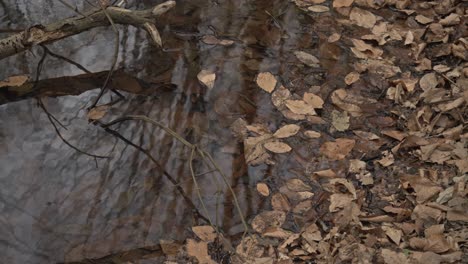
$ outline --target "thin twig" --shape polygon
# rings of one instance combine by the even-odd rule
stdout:
[[[103,127],[105,131],[120,139],[126,143],[132,146],[144,154],[160,169],[167,178],[176,188],[183,197],[184,199],[195,212],[197,213],[198,217],[209,223],[211,221],[206,217],[200,213],[190,198],[188,198],[183,189],[174,177],[167,172],[157,160],[153,157],[149,151],[144,149],[140,146],[134,143],[116,131],[109,128],[107,124],[100,123],[101,127]]]
[[[71,148],[78,152],[87,156],[94,157],[92,158],[99,159],[110,158],[109,156],[105,156],[97,155],[84,151],[73,145],[63,137],[59,129],[55,123],[54,121],[55,117],[51,114],[48,111],[40,98],[38,98],[38,100],[39,106],[43,109],[47,116],[50,122],[53,126],[56,132],[56,133],[63,142]]]
[[[128,116],[120,117],[106,124],[102,124],[101,126],[106,129],[115,124],[131,120],[138,120],[150,123],[162,129],[167,133],[180,142],[189,148],[191,152],[189,165],[194,182],[197,192],[199,191],[198,183],[195,177],[193,177],[195,174],[192,163],[193,161],[194,153],[197,152],[204,160],[208,160],[212,166],[216,169],[223,179],[224,182],[228,187],[230,191],[233,196],[235,206],[240,216],[242,222],[245,228],[243,236],[244,237],[248,231],[248,226],[243,215],[236,195],[234,191],[227,180],[227,178],[210,154],[204,151],[195,145],[187,141],[174,131],[161,123],[155,120],[149,118],[145,116],[137,115],[130,115]],[[204,210],[206,210],[206,207],[201,199],[201,195],[198,193],[199,198]],[[212,223],[208,218],[209,222],[219,235],[218,230]]]
[[[108,84],[112,76],[116,66],[118,59],[119,55],[120,43],[120,34],[113,20],[109,14],[106,9],[107,8],[103,6],[101,2],[99,2],[101,8],[105,15],[109,21],[116,36],[115,37],[115,47],[113,59],[111,67],[104,83],[98,96],[89,109],[95,108],[101,98],[104,94],[106,90]],[[119,93],[118,94],[119,96],[123,96]]]
[[[44,45],[40,45],[47,51],[47,53],[53,57],[60,59],[69,63],[75,66],[81,70],[86,73],[90,74],[93,73],[80,64],[72,60],[61,55],[57,54],[53,52]]]

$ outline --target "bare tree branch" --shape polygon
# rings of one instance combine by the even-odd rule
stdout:
[[[111,25],[105,13],[117,24],[123,24],[136,26],[148,30],[147,22],[154,25],[157,17],[165,13],[175,6],[175,1],[171,0],[149,9],[138,11],[117,7],[109,7],[105,9],[106,13],[100,8],[84,13],[85,17],[81,16],[76,16],[46,25],[35,25],[21,32],[0,40],[0,60],[13,55],[27,50],[37,45],[46,44],[86,31],[92,28]],[[152,39],[154,39],[155,32],[151,31],[149,33]],[[154,30],[155,26],[150,29]]]

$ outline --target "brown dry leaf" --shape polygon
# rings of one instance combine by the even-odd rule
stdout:
[[[353,196],[353,199],[356,199],[357,197],[357,195],[356,190],[354,186],[351,182],[346,179],[342,178],[335,178],[330,180],[330,184],[334,185],[339,184],[343,185]]]
[[[304,92],[303,99],[304,101],[315,109],[319,109],[323,108],[324,101],[323,100],[320,96],[317,95],[312,93],[306,92],[305,94]]]
[[[339,211],[339,210],[350,206],[353,200],[353,196],[349,194],[337,193],[330,195],[330,200],[329,211],[331,212],[335,212]]]
[[[234,42],[233,40],[223,39],[219,39],[215,36],[211,35],[206,35],[202,37],[202,42],[206,43],[204,44],[213,45],[229,46],[233,44],[234,44]]]
[[[352,173],[359,173],[365,170],[366,168],[366,162],[356,159],[351,159],[350,162],[349,169],[348,171]]]
[[[359,137],[364,139],[371,140],[375,140],[380,139],[380,137],[373,133],[365,131],[357,130],[353,130],[353,133]]]
[[[174,256],[178,254],[182,245],[172,240],[159,240],[159,243],[164,254],[168,256]]]
[[[292,235],[293,234],[291,231],[287,231],[279,227],[274,227],[272,228],[268,228],[264,231],[262,235],[265,237],[270,237],[282,239],[286,239]],[[272,258],[271,260],[273,260]]]
[[[363,60],[355,64],[355,67],[357,71],[361,72],[365,70],[381,75],[385,78],[389,78],[392,77],[401,72],[401,69],[398,67],[393,65],[393,62],[388,60],[382,60],[372,59],[368,58],[370,59]]]
[[[192,239],[187,239],[187,244],[186,246],[188,255],[194,257],[198,260],[200,264],[214,264],[217,262],[214,262],[208,254],[208,246],[206,242],[202,241],[198,242]]]
[[[356,25],[367,28],[373,28],[376,22],[376,18],[374,14],[366,10],[361,9],[356,7],[355,7],[351,10],[350,15],[350,20],[356,24]]]
[[[438,104],[437,107],[440,111],[445,112],[446,112],[459,107],[462,106],[465,102],[465,98],[461,97],[458,98],[450,102],[446,103]]]
[[[432,18],[429,18],[423,15],[417,15],[415,18],[416,21],[424,25],[427,24],[428,24],[434,21]]]
[[[28,81],[29,77],[26,75],[18,75],[16,76],[11,76],[6,79],[2,81],[0,81],[0,88],[5,87],[15,87],[20,86],[24,84]]]
[[[437,78],[435,73],[433,72],[431,73],[426,74],[420,79],[419,83],[420,87],[425,91],[427,91],[436,88],[438,84]]]
[[[460,15],[459,15],[456,13],[451,13],[451,14],[444,18],[439,21],[440,24],[444,26],[456,25],[460,23]]]
[[[311,187],[299,179],[291,179],[286,182],[286,184],[287,188],[291,191],[296,192],[301,192],[310,191],[311,189]]]
[[[263,196],[267,197],[268,195],[269,197],[270,191],[267,184],[263,183],[258,183],[256,187],[258,192]]]
[[[319,5],[316,5],[308,7],[308,10],[316,13],[328,12],[330,10],[327,6]]]
[[[387,167],[393,164],[395,160],[393,154],[386,150],[387,151],[382,152],[383,156],[380,160],[376,161],[384,167]]]
[[[264,147],[268,150],[274,153],[280,154],[289,152],[293,149],[287,144],[282,142],[276,141],[271,141],[273,142],[268,142],[264,144]]]
[[[271,98],[273,105],[279,109],[284,109],[285,101],[291,97],[291,92],[283,86],[281,85],[272,93]]]
[[[442,211],[438,209],[424,205],[418,204],[413,210],[412,214],[411,215],[411,219],[416,220],[416,219],[424,221],[429,223],[434,221],[439,222],[443,219],[444,215]]]
[[[300,126],[299,126],[295,124],[289,124],[282,127],[275,132],[273,136],[277,138],[287,138],[296,135],[300,129]]]
[[[381,251],[381,254],[384,260],[384,263],[387,264],[397,264],[395,263],[402,264],[409,264],[408,258],[404,255],[406,254],[396,252],[385,248],[384,247]]]
[[[257,137],[250,137],[245,139],[244,142],[244,150],[246,161],[248,164],[253,165],[257,165],[266,162],[268,163],[270,158],[270,154],[267,153],[262,143],[267,141],[271,139],[272,135],[267,134]]]
[[[391,226],[387,225],[382,225],[382,230],[384,230],[387,236],[397,245],[399,245],[402,237],[403,236],[403,232],[399,229],[397,229]]]
[[[327,40],[329,43],[333,43],[339,40],[340,40],[341,36],[341,35],[337,33],[333,33],[333,34],[329,36]]]
[[[330,169],[326,169],[328,170],[323,170],[314,172],[312,178],[335,178],[337,177],[336,173],[332,170]]]
[[[339,111],[333,110],[331,114],[332,120],[332,124],[334,128],[338,131],[346,131],[349,127],[350,125],[349,120],[350,122],[350,118],[348,115],[346,111],[341,112]]]
[[[307,131],[305,131],[304,134],[306,136],[309,138],[314,139],[319,138],[321,137],[321,133],[315,131],[309,130]]]
[[[360,107],[347,101],[348,97],[348,93],[346,90],[342,89],[337,89],[339,90],[336,90],[332,93],[331,98],[332,102],[341,109],[350,113],[352,117],[357,117],[361,115],[362,111]]]
[[[401,177],[403,181],[405,181],[410,184],[410,185],[414,190],[416,194],[416,200],[418,203],[422,203],[430,199],[435,196],[440,192],[443,190],[439,185],[433,182],[426,178],[422,177],[418,175],[417,176],[409,175],[405,175]]]
[[[280,227],[285,222],[286,218],[286,213],[282,211],[264,211],[257,215],[252,221],[251,225],[254,230],[259,233],[263,233],[264,232],[269,228],[276,227]]]
[[[202,241],[207,242],[212,242],[216,239],[217,235],[215,230],[212,226],[206,225],[204,226],[196,226],[192,227],[192,231],[197,235],[195,236],[199,237]]]
[[[413,43],[414,41],[414,35],[412,31],[410,30],[409,30],[406,35],[405,38],[404,45],[408,45]]]
[[[408,135],[407,133],[395,130],[385,130],[381,132],[382,134],[395,139],[399,141],[401,141],[407,137]]]
[[[368,44],[362,40],[358,39],[352,39],[352,41],[354,45],[351,49],[356,56],[357,57],[361,59],[374,58],[380,58],[383,53],[383,50],[376,48],[369,44]]]
[[[269,72],[262,72],[257,75],[256,80],[257,85],[264,90],[269,93],[273,93],[272,92],[275,88],[277,84],[277,80],[275,76]]]
[[[103,105],[93,108],[88,112],[87,117],[90,120],[99,120],[103,118],[106,114],[110,107],[109,105]]]
[[[345,158],[351,151],[353,148],[355,144],[355,140],[351,139],[343,138],[339,138],[334,142],[325,142],[320,148],[320,152],[327,157],[332,160],[341,160]]]
[[[206,44],[211,45],[215,45],[219,44],[220,41],[219,40],[216,36],[212,35],[206,35],[202,37],[202,41]]]
[[[344,80],[347,85],[350,85],[354,83],[360,79],[360,74],[356,72],[351,72],[345,76]]]
[[[208,89],[212,89],[214,86],[215,81],[216,79],[216,75],[214,72],[207,70],[203,70],[198,73],[197,77],[200,82],[205,85]]]
[[[280,193],[276,193],[272,196],[271,200],[271,204],[273,209],[277,211],[281,211],[288,212],[291,208],[291,206],[289,202],[287,197],[284,194]]]
[[[335,8],[348,7],[352,5],[354,1],[355,0],[334,0],[333,3],[333,7]]]
[[[450,221],[459,221],[468,222],[468,212],[464,211],[450,210],[447,213],[447,220]]]
[[[302,100],[286,100],[286,105],[289,110],[296,114],[307,115],[316,115],[316,113],[313,106],[309,104]]]
[[[295,55],[299,60],[300,61],[310,67],[319,67],[319,64],[320,62],[317,57],[314,56],[308,53],[301,51],[295,51],[294,53]]]

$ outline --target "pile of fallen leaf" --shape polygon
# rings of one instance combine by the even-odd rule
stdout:
[[[282,186],[275,186],[267,181],[257,183],[257,191],[270,204],[269,209],[248,220],[253,230],[237,244],[230,261],[237,263],[288,263],[309,261],[313,263],[457,263],[467,261],[468,217],[468,135],[467,131],[468,73],[468,40],[466,2],[452,0],[430,1],[390,0],[293,0],[296,5],[317,21],[326,16],[341,26],[342,32],[331,32],[325,41],[345,46],[351,57],[350,71],[341,77],[342,87],[337,87],[328,93],[320,85],[300,90],[280,81],[281,77],[269,72],[261,72],[256,75],[255,84],[271,97],[271,103],[285,118],[275,129],[265,123],[249,123],[241,117],[231,124],[232,131],[243,145],[246,162],[252,166],[262,165],[277,166],[276,158],[285,155],[297,156],[298,150],[288,142],[299,139],[303,145],[318,146],[320,170],[305,171],[303,177],[284,179]],[[210,247],[217,236],[211,227],[197,227],[194,231],[196,238],[187,240],[186,253],[202,263],[215,263]],[[298,50],[290,53],[304,69],[321,67],[321,59],[308,51]],[[212,72],[202,71],[198,77],[208,88],[212,88],[216,75]],[[233,43],[207,37],[202,41],[216,45],[229,45]],[[377,89],[378,93],[370,94],[369,87]],[[339,162],[339,169],[330,165]],[[231,250],[224,244],[224,252]]]

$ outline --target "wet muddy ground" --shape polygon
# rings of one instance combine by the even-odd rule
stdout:
[[[87,108],[97,96],[105,74],[84,74],[77,67],[51,56],[43,63],[38,89],[33,91],[16,88],[0,89],[0,251],[6,263],[161,263],[167,260],[183,263],[197,259],[200,263],[272,263],[277,260],[343,263],[357,260],[353,252],[363,255],[361,262],[390,263],[396,258],[404,262],[427,252],[440,256],[440,262],[457,262],[466,250],[466,207],[466,99],[466,52],[457,50],[458,45],[466,45],[465,4],[447,0],[447,12],[440,2],[424,7],[423,1],[402,7],[386,1],[338,1],[182,0],[157,23],[165,46],[161,50],[150,43],[144,30],[121,25],[119,59],[111,86],[124,94],[125,98],[108,109],[102,121],[106,122],[125,115],[142,115],[158,121],[213,157],[229,186],[223,185],[221,176],[199,156],[192,158],[190,149],[154,125],[141,121],[120,123],[112,129],[147,151],[154,159],[89,122]],[[47,46],[54,52],[78,62],[92,72],[108,71],[112,61],[115,37],[111,29],[95,29]],[[57,1],[0,1],[0,28],[21,29],[37,23],[47,23],[75,14]],[[43,51],[37,48],[0,61],[0,79],[19,74],[34,77]],[[272,149],[257,143],[249,149],[249,139],[269,135],[288,124],[295,124],[301,130],[277,139],[292,149]],[[278,91],[292,94],[280,100],[296,103],[308,92],[322,99],[323,106],[313,108],[314,114],[271,100],[282,96]],[[67,146],[58,136],[47,115],[38,105],[37,97],[67,129],[60,128],[62,136],[83,151],[110,157],[96,160]],[[443,251],[409,241],[413,238],[428,239],[427,229],[445,224]],[[208,225],[208,217],[227,240],[206,241],[191,227]],[[460,17],[458,21],[427,29],[432,22],[422,23],[408,10],[414,10],[441,20],[454,13]],[[267,92],[258,81],[259,73],[270,73],[275,79],[275,93]],[[127,8],[142,10],[161,2],[160,1],[129,1]],[[212,88],[199,79],[202,71],[213,73],[216,77]],[[449,69],[423,79],[432,69],[424,59]],[[209,259],[192,252],[205,250],[208,246]],[[249,234],[244,238],[243,218],[249,224]],[[79,9],[90,8],[84,1],[75,1]],[[452,192],[447,200],[439,195],[450,188]],[[452,53],[442,54],[444,45],[451,45]],[[310,54],[319,61],[311,65],[311,58],[297,52]],[[109,93],[102,100],[108,102],[117,97]],[[441,33],[449,36],[446,42],[437,40]],[[424,194],[425,187],[436,190]],[[334,1],[344,5],[335,8]],[[268,219],[281,222],[273,225]]]

